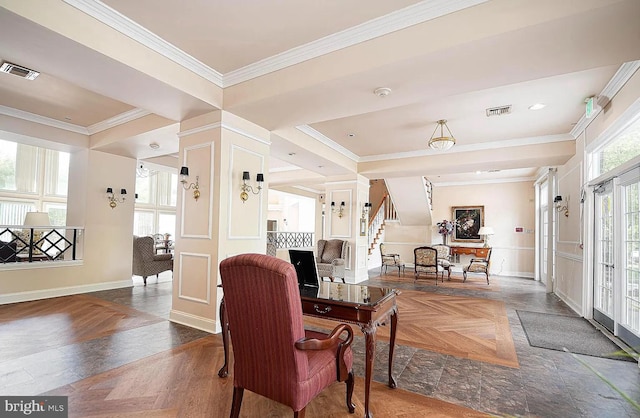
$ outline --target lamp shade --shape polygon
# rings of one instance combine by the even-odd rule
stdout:
[[[120,192],[121,195],[126,195],[127,193],[126,189],[122,188]]]
[[[183,176],[187,176],[189,175],[189,171],[188,167],[184,166],[182,166],[180,170],[180,175]]]
[[[246,181],[250,180],[250,173],[247,171],[243,171],[242,180],[246,180]]]
[[[23,224],[26,226],[33,226],[31,227],[40,226],[51,226],[50,220],[49,218],[49,214],[45,212],[27,212]]]
[[[259,173],[258,172],[256,181],[260,183],[263,182],[264,182],[264,177],[263,173]]]
[[[484,226],[480,228],[478,234],[481,235],[491,235],[495,234],[494,230],[492,227],[488,227]]]

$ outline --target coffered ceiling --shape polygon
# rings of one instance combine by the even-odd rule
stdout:
[[[304,179],[310,184],[358,170],[368,177],[425,175],[437,183],[532,178],[538,168],[563,163],[574,154],[575,126],[584,127],[584,100],[621,83],[636,70],[640,54],[640,3],[636,0],[539,0],[534,2],[522,0],[407,0],[247,1],[105,0],[0,0],[0,58],[42,72],[35,82],[0,73],[0,113],[15,117],[30,118],[93,135],[115,124],[150,115],[167,120],[164,125],[107,143],[91,140],[96,149],[137,158],[174,154],[178,151],[177,128],[170,123],[222,108],[271,130],[273,179],[279,184]],[[439,119],[445,119],[458,142],[450,151],[436,152],[426,147]],[[511,105],[511,114],[487,117],[486,108]],[[390,94],[382,98],[373,92],[378,87],[390,88]],[[492,157],[496,150],[510,157],[501,162]],[[545,103],[544,109],[534,111],[527,109],[535,103]],[[150,141],[160,143],[160,150],[149,150]],[[331,150],[339,150],[344,159],[337,159]],[[297,168],[296,176],[282,174]]]

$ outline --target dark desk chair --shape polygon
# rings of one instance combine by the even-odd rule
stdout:
[[[305,331],[296,273],[293,265],[281,259],[261,254],[242,254],[223,260],[220,265],[220,273],[224,292],[225,310],[231,335],[234,359],[234,385],[231,418],[239,416],[244,391],[246,389],[291,407],[295,417],[304,417],[305,406],[328,386],[337,381],[346,381],[346,401],[349,412],[353,413],[355,409],[352,399],[354,384],[351,344],[353,337],[351,326],[341,323],[328,335],[319,332]],[[346,340],[339,338],[343,331],[347,333]]]

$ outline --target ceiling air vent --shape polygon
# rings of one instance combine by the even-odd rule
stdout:
[[[494,116],[498,116],[511,113],[512,105],[505,105],[507,106],[503,106],[491,108],[486,109],[486,116],[489,117]]]
[[[28,80],[34,80],[38,77],[40,73],[36,71],[14,64],[8,62],[4,62],[0,68],[0,72],[11,74],[24,78]]]

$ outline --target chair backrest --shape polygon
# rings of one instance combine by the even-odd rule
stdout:
[[[308,377],[308,366],[306,355],[295,349],[294,343],[305,336],[304,325],[296,272],[293,265],[281,259],[261,254],[243,254],[223,260],[220,265],[220,272],[229,327],[233,344],[234,362],[234,378],[237,385],[290,406],[292,401],[297,396],[292,384]]]
[[[386,248],[384,247],[386,247],[384,243],[380,243],[379,246],[380,252],[383,257],[386,253]]]
[[[419,247],[414,249],[414,261],[416,266],[429,267],[437,267],[437,250],[431,247]]]
[[[436,249],[437,253],[437,258],[440,259],[448,260],[450,256],[451,250],[450,246],[443,244],[435,244],[437,245],[432,245],[432,248]]]
[[[138,262],[142,263],[152,261],[155,253],[155,242],[153,237],[149,236],[138,237],[134,236],[133,245],[133,261],[134,263]]]
[[[344,259],[346,255],[346,251],[347,241],[336,239],[331,240],[318,240],[318,251],[317,256],[321,263],[330,263],[336,259]]]

